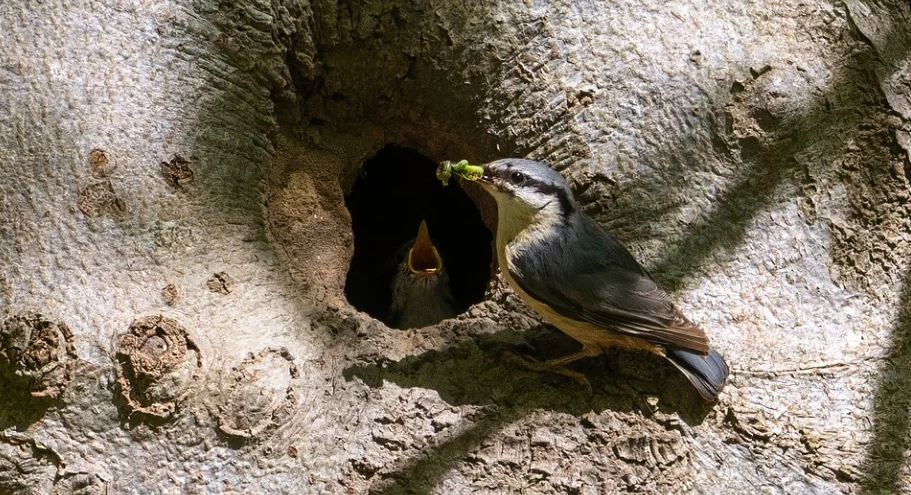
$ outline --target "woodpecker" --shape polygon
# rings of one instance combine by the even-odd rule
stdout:
[[[572,193],[562,176],[545,165],[534,161],[510,158],[495,161],[483,166],[484,171],[477,182],[496,200],[498,211],[496,250],[499,266],[509,286],[534,310],[548,322],[582,344],[581,351],[539,364],[542,369],[560,370],[565,365],[581,358],[596,356],[613,347],[644,350],[664,356],[682,372],[706,401],[716,400],[730,371],[721,355],[711,348],[705,332],[681,313],[669,296],[621,243],[591,218],[578,210]]]
[[[398,257],[401,261],[396,268],[391,285],[392,293],[392,301],[389,314],[385,321],[391,327],[404,329],[424,327],[435,324],[445,319],[456,316],[455,303],[451,290],[449,276],[437,249],[432,243],[426,223],[422,221],[415,239],[406,243],[400,248]]]

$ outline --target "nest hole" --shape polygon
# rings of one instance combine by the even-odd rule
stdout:
[[[353,306],[392,326],[403,328],[415,326],[402,324],[390,313],[393,295],[393,280],[418,232],[421,221],[425,220],[433,244],[438,252],[449,280],[454,314],[460,314],[473,304],[482,300],[491,277],[491,247],[492,235],[483,222],[477,207],[454,179],[445,188],[435,176],[436,162],[418,152],[389,144],[364,163],[360,173],[345,201],[351,215],[354,238],[354,252],[345,282],[345,296]],[[444,318],[433,318],[427,325],[437,323]]]

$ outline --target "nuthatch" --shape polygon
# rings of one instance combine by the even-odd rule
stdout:
[[[539,368],[557,370],[577,359],[599,355],[612,346],[649,351],[664,356],[680,370],[706,400],[715,400],[725,383],[729,370],[721,355],[710,348],[708,338],[702,329],[683,315],[674,303],[622,244],[592,219],[578,210],[571,191],[560,174],[540,163],[521,159],[501,159],[483,166],[485,174],[477,181],[495,198],[498,208],[496,249],[499,266],[507,282],[525,302],[547,321],[582,344],[580,352],[539,364]]]
[[[438,251],[431,241],[426,222],[422,220],[417,236],[413,242],[409,241],[398,251],[401,261],[397,267],[392,282],[392,301],[389,315],[385,321],[391,327],[407,329],[429,326],[456,315],[455,304],[451,291],[449,277]]]

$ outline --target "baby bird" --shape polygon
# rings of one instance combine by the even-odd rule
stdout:
[[[455,304],[451,290],[449,276],[437,249],[432,243],[426,223],[422,221],[415,239],[404,244],[399,251],[399,257],[402,261],[398,265],[392,281],[392,300],[389,314],[385,321],[391,327],[403,329],[426,327],[456,315]]]

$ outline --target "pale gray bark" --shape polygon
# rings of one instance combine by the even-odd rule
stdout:
[[[911,118],[911,13],[906,2],[759,2],[729,5],[700,2],[350,2],[279,0],[74,2],[13,0],[0,5],[0,374],[0,493],[708,493],[911,492],[908,447],[911,407],[911,290],[908,281]],[[504,361],[503,351],[573,350],[574,343],[541,324],[499,280],[486,299],[458,318],[422,330],[393,330],[349,306],[342,291],[353,242],[344,198],[365,159],[390,142],[412,148],[435,160],[524,156],[547,161],[566,175],[585,210],[617,234],[671,291],[689,317],[703,325],[734,371],[720,402],[706,408],[662,359],[619,351],[575,365],[593,382],[593,397],[565,377],[534,373]],[[476,197],[488,223],[493,221],[489,201]]]

